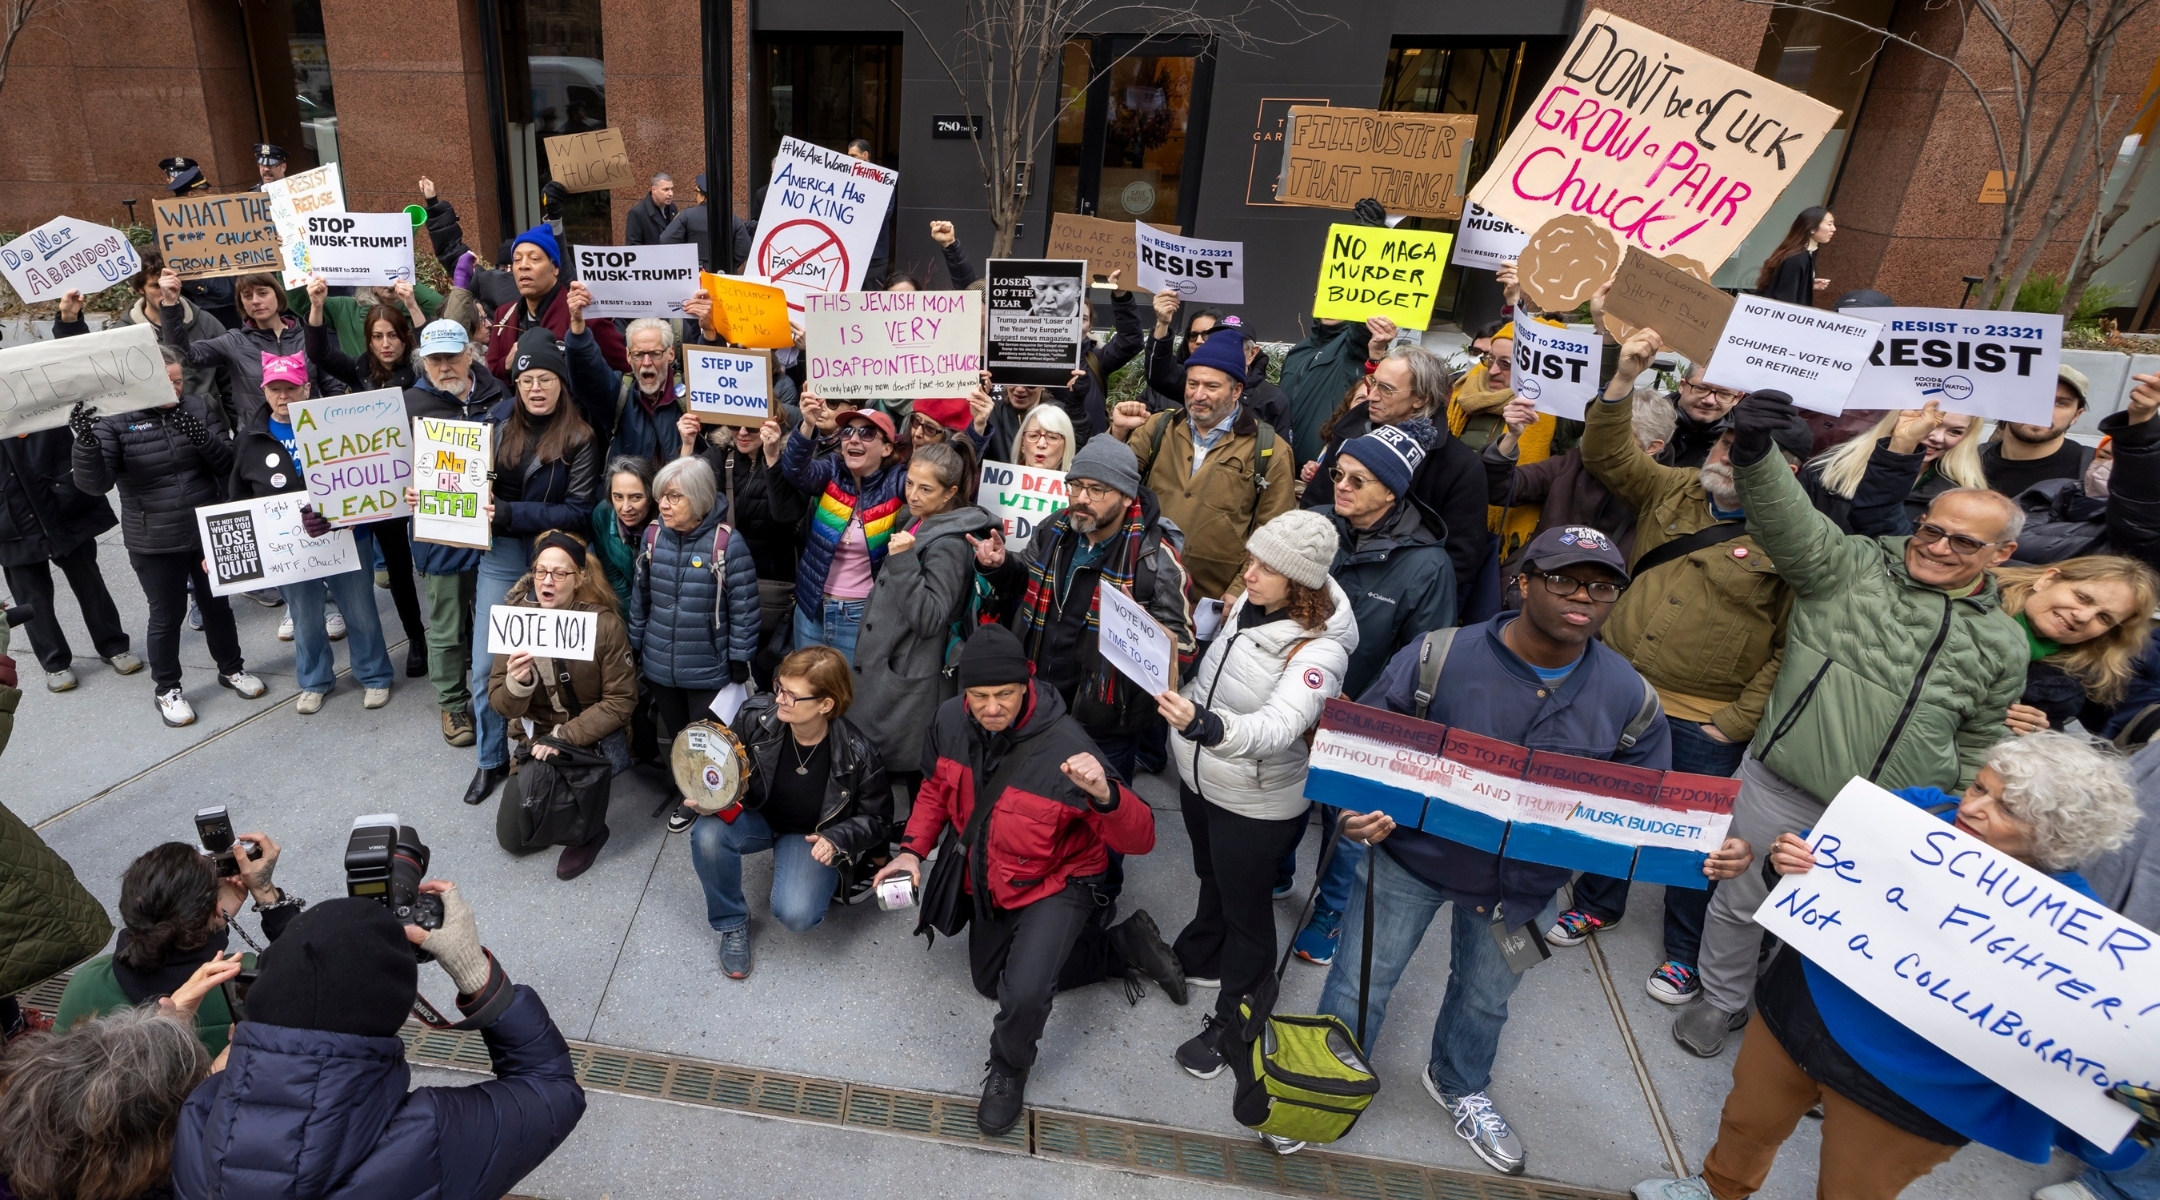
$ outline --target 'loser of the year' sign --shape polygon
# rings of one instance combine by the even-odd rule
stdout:
[[[661,319],[682,318],[684,301],[699,292],[698,247],[689,244],[605,247],[573,246],[578,281],[584,284],[593,297],[584,314],[587,319],[652,317]]]
[[[569,609],[549,609],[495,604],[488,611],[488,651],[492,654],[510,655],[522,652],[537,657],[586,661],[594,661],[596,654],[598,612]]]
[[[962,395],[980,384],[983,297],[973,291],[948,292],[853,292],[807,295],[804,300],[806,384],[821,397],[841,399],[885,399]]]
[[[706,425],[758,426],[776,414],[771,402],[771,356],[769,351],[693,346],[685,348],[685,374],[686,398],[690,408]]]
[[[1759,924],[1909,1030],[2105,1149],[2116,1148],[2136,1117],[2106,1093],[2119,1080],[2147,1086],[2160,1075],[2160,936],[1865,780],[1854,779],[1839,793],[1808,834],[1816,865],[1806,873],[1786,875],[1754,915]]]
[[[1428,328],[1437,285],[1445,266],[1452,234],[1336,224],[1329,227],[1313,310],[1313,316],[1362,322],[1375,315],[1387,317],[1401,328],[1420,330]]]
[[[292,428],[300,449],[307,490],[318,511],[336,526],[404,517],[410,513],[403,494],[412,477],[412,448],[402,389],[390,388],[295,403],[291,408]]]
[[[332,285],[385,286],[415,279],[411,221],[405,213],[344,213],[310,216],[306,222],[310,271]]]
[[[1024,549],[1041,523],[1068,506],[1064,472],[992,461],[983,463],[980,474],[977,503],[1001,521],[1007,546],[1015,550]]]
[[[1512,381],[1515,394],[1536,404],[1539,412],[1572,420],[1584,420],[1587,405],[1597,393],[1601,339],[1590,326],[1557,327],[1519,317],[1514,323],[1513,370]]]
[[[1239,242],[1207,241],[1159,231],[1142,222],[1134,222],[1134,237],[1137,250],[1137,285],[1148,292],[1170,292],[1183,300],[1201,303],[1244,304],[1243,244]]]
[[[1839,111],[1736,65],[1599,10],[1590,14],[1535,102],[1471,192],[1470,200],[1530,232],[1563,213],[1592,215],[1624,245],[1637,245],[1657,256],[1676,251],[1715,265],[1730,256],[1794,178],[1836,122]]]
[[[1853,409],[1908,409],[1939,400],[1942,411],[1984,418],[2044,425],[2051,424],[2060,357],[2063,321],[2059,314],[1999,313],[1944,309],[1900,307],[1849,309],[1848,315],[1880,321],[1883,329],[1846,404]]]
[[[142,263],[130,240],[118,230],[62,215],[0,246],[0,271],[26,304],[58,299],[71,289],[92,295],[139,272]]]
[[[1770,389],[1787,392],[1798,406],[1829,415],[1841,414],[1883,327],[1874,320],[1753,296],[1739,296],[1705,371],[1705,383],[1745,392]]]

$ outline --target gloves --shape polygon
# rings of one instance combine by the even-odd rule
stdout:
[[[728,664],[728,671],[731,682],[735,684],[746,684],[750,678],[750,664],[746,662],[737,660],[730,660]]]
[[[174,410],[172,420],[174,425],[191,443],[198,447],[205,446],[210,436],[207,426],[184,406]]]
[[[1226,728],[1220,716],[1205,708],[1197,709],[1193,720],[1187,727],[1179,732],[1185,739],[1203,747],[1211,747],[1219,744],[1226,734]]]
[[[78,401],[70,412],[68,423],[78,442],[86,446],[95,444],[94,430],[97,410],[84,402]]]
[[[456,887],[441,894],[444,910],[442,927],[429,933],[423,945],[455,983],[461,995],[476,995],[487,984],[491,973],[489,961],[480,941],[473,912]]]
[[[469,289],[472,278],[476,270],[476,256],[472,251],[466,251],[457,259],[452,278],[453,287]]]
[[[1388,215],[1384,207],[1375,199],[1368,197],[1357,202],[1353,209],[1354,213],[1361,223],[1371,226],[1385,226]]]
[[[1761,460],[1771,449],[1775,434],[1785,429],[1795,420],[1798,411],[1789,394],[1775,390],[1751,392],[1739,402],[1730,417],[1735,436],[1730,456],[1734,466],[1745,467]]]
[[[301,507],[300,516],[304,530],[311,538],[320,538],[328,536],[332,531],[333,526],[310,505]]]
[[[2140,1118],[2129,1135],[2140,1145],[2150,1147],[2160,1138],[2160,1090],[2118,1082],[2108,1093],[2110,1098],[2132,1109]]]

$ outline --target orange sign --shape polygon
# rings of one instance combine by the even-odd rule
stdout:
[[[785,348],[794,345],[785,294],[781,288],[701,271],[700,286],[713,301],[713,310],[705,324],[719,336],[736,346],[771,349]]]

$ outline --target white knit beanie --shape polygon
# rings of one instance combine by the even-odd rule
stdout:
[[[1333,522],[1315,510],[1293,509],[1271,520],[1251,535],[1246,548],[1261,563],[1308,588],[1324,588],[1338,548],[1338,536]]]

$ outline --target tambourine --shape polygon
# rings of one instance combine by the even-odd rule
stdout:
[[[674,779],[690,809],[708,816],[736,803],[746,792],[752,766],[746,749],[727,727],[715,720],[701,719],[687,724],[675,738],[670,756]]]

